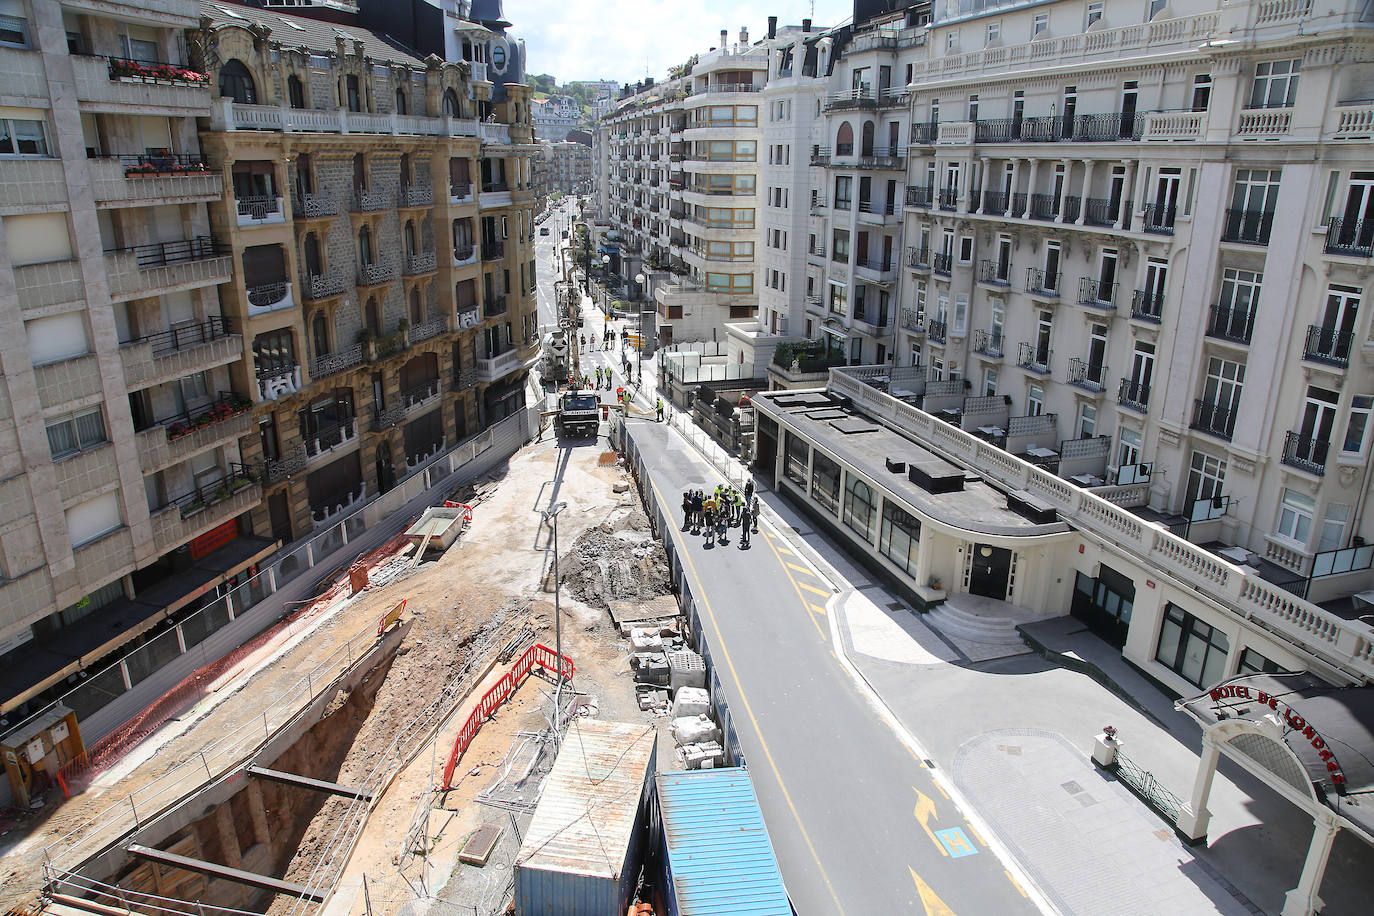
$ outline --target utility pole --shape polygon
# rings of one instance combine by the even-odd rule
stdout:
[[[561,617],[559,599],[560,582],[559,571],[558,532],[557,524],[558,516],[568,505],[564,500],[541,512],[544,522],[552,524],[554,554],[553,559],[554,583],[556,676],[555,705],[553,721],[556,744],[560,744],[561,690],[563,679],[561,643]]]

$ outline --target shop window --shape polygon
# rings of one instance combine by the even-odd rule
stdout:
[[[838,513],[840,482],[840,469],[837,463],[817,449],[813,458],[812,481],[812,496],[815,501],[826,509],[833,515]]]
[[[891,501],[885,498],[883,505],[878,546],[881,553],[909,576],[914,576],[916,571],[921,526],[919,520]]]
[[[1170,603],[1166,607],[1156,652],[1156,660],[1195,686],[1203,688],[1219,682],[1224,676],[1229,643],[1225,634],[1194,616]]]
[[[846,482],[845,492],[844,523],[867,541],[871,539],[871,531],[874,512],[874,499],[871,487],[857,476],[849,475]]]

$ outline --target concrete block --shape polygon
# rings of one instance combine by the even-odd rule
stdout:
[[[706,690],[696,687],[682,687],[676,691],[673,702],[672,715],[676,718],[687,716],[709,715],[711,707],[710,697]]]
[[[704,715],[677,717],[672,722],[671,731],[676,742],[681,746],[700,743],[706,741],[720,741],[720,729],[708,716]]]
[[[688,770],[703,769],[710,769],[723,764],[724,760],[724,750],[720,743],[715,741],[708,741],[692,744],[684,745],[680,750],[684,765]]]
[[[706,674],[705,665],[700,655],[693,651],[685,649],[667,653],[667,661],[670,672],[669,684],[673,690],[688,686],[703,688],[706,686]]]
[[[630,635],[631,647],[634,652],[661,652],[663,648],[663,642],[661,634],[657,629],[643,628],[633,628]]]

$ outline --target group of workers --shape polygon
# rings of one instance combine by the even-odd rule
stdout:
[[[752,480],[745,483],[743,492],[731,486],[719,485],[712,491],[693,490],[683,492],[684,530],[695,534],[705,532],[706,548],[713,548],[718,540],[722,546],[728,544],[730,527],[740,527],[739,549],[749,549],[751,532],[757,532],[758,518],[758,500]]]
[[[602,350],[611,350],[616,343],[617,333],[614,328],[606,327],[599,347],[594,334],[579,334],[579,345],[581,349]],[[622,328],[619,333],[620,342],[622,349],[629,344],[629,332],[627,328]]]

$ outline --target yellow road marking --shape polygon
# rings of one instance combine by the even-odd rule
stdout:
[[[984,846],[988,846],[986,841],[974,825],[966,818],[966,823],[970,831],[978,842]]]
[[[804,589],[818,595],[824,596],[828,599],[833,593],[827,590],[821,589],[802,582],[796,582],[795,584],[800,588]]]
[[[721,634],[709,600],[703,591],[700,597],[717,638],[722,657],[736,685],[741,703],[754,729],[765,756],[800,832],[817,866],[818,871],[839,912],[844,914],[844,909],[826,873],[823,865],[788,791],[746,696],[727,647]],[[702,581],[696,570],[691,556],[677,531],[671,528],[674,540],[678,540],[682,555],[697,582]],[[656,485],[650,481],[661,505],[669,505]]]
[[[827,613],[826,609],[822,606],[814,604],[811,604],[810,606],[813,612],[819,614],[823,615]]]
[[[790,548],[780,546],[776,548],[780,553],[790,556],[794,556],[794,553]]]
[[[808,613],[808,617],[813,623],[822,642],[827,642],[825,631],[821,626],[817,617],[811,610],[810,603],[801,592],[803,587],[788,569],[792,564],[784,562],[778,554],[777,548],[770,540],[767,545],[774,553],[782,567],[784,573],[788,578],[801,601],[803,607]],[[812,588],[811,590],[828,597],[829,593]]]
[[[910,873],[916,885],[925,913],[929,916],[955,916],[954,911],[938,897],[928,884],[921,879],[914,870],[909,866]]]
[[[928,822],[932,819],[938,819],[934,803],[931,799],[913,786],[913,790],[918,796],[916,805],[913,814],[924,831],[940,851],[942,856],[949,857],[949,851],[935,834]]]
[[[1009,871],[1004,869],[1004,873],[1009,880],[1020,894],[1024,898],[1028,896],[1026,892],[1015,878]]]
[[[948,794],[943,788],[938,781],[932,780],[935,787],[946,800],[950,800],[950,796]]]
[[[786,566],[792,570],[807,575],[813,575],[813,571],[806,567],[789,562],[783,561],[785,566]]]

